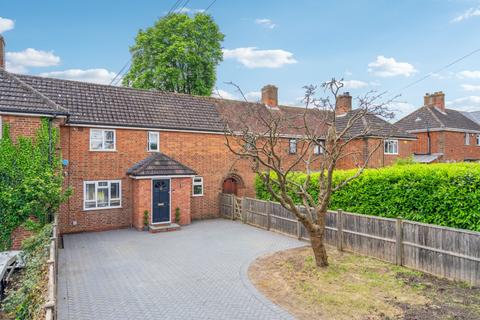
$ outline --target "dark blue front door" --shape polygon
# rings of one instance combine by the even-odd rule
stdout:
[[[152,219],[152,223],[156,223],[169,222],[170,220],[170,179],[162,179],[160,180],[153,180],[153,196],[152,198],[153,202],[152,206],[153,210]]]

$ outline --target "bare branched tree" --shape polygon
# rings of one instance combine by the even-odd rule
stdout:
[[[384,139],[390,135],[385,121],[372,121],[373,117],[392,117],[387,108],[390,101],[382,102],[384,95],[372,91],[357,99],[357,108],[340,117],[335,114],[337,103],[343,85],[342,81],[332,80],[322,84],[321,88],[328,97],[316,98],[317,87],[311,86],[305,87],[304,108],[280,107],[260,107],[256,104],[245,103],[244,108],[227,117],[228,124],[225,130],[226,144],[230,151],[240,158],[248,159],[254,172],[260,177],[273,199],[295,215],[308,231],[317,266],[324,267],[328,265],[327,253],[324,242],[327,211],[332,195],[348,183],[362,174],[372,157],[379,148],[383,147]],[[337,165],[343,159],[356,159],[356,172],[341,181],[333,181],[333,175]],[[318,174],[318,197],[309,193],[312,183],[312,177],[314,173]],[[307,174],[305,180],[300,183],[292,178],[293,171],[302,171]],[[369,143],[368,152],[363,152],[360,157],[358,149],[351,147],[356,143],[362,145]],[[289,153],[289,141],[293,136],[296,140],[296,153]],[[292,194],[301,200],[303,207],[295,203]],[[239,86],[232,84],[240,91]]]

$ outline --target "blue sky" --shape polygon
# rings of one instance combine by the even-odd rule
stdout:
[[[401,94],[393,108],[398,111],[398,117],[421,105],[424,93],[444,90],[449,107],[469,111],[480,110],[480,52],[473,55],[407,89],[403,87],[433,72],[480,47],[480,1],[467,0],[353,1],[286,1],[237,1],[217,0],[209,10],[225,35],[225,59],[218,68],[217,89],[223,97],[239,97],[232,86],[224,84],[229,81],[237,82],[250,100],[257,100],[260,88],[269,83],[278,85],[280,103],[300,106],[304,85],[321,83],[333,77],[344,78],[352,96],[361,95],[370,90],[385,91],[392,95]],[[0,12],[0,29],[7,42],[7,69],[15,72],[106,83],[123,67],[130,57],[128,49],[139,29],[148,27],[171,8],[176,0],[98,1],[32,1],[3,1]],[[190,0],[183,10],[189,13],[205,9],[213,0]]]

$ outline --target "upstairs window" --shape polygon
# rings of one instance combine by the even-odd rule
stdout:
[[[158,152],[159,150],[159,132],[148,132],[148,151],[153,152]]]
[[[398,154],[398,140],[385,140],[384,143],[384,154],[389,154],[394,155]]]
[[[466,132],[464,136],[465,144],[466,145],[470,145],[470,134]]]
[[[115,130],[109,129],[90,129],[90,150],[95,151],[115,151]]]
[[[317,140],[315,144],[313,149],[314,155],[320,155],[324,153],[325,143],[325,141],[323,140]]]
[[[84,210],[104,209],[113,208],[117,208],[121,207],[121,181],[88,181],[84,182]]]
[[[480,134],[477,134],[476,137],[476,142],[477,146],[480,146]]]
[[[289,153],[292,154],[296,154],[297,152],[297,140],[295,139],[289,139]]]
[[[203,177],[194,177],[193,180],[193,196],[203,196]]]

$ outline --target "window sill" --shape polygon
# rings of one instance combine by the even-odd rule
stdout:
[[[93,152],[114,152],[118,151],[116,149],[110,150],[97,150],[91,149],[88,151]]]
[[[121,206],[116,206],[114,207],[110,207],[94,208],[83,208],[83,211],[94,211],[103,210],[116,209],[120,209],[123,207]]]
[[[205,195],[203,194],[195,194],[197,195],[193,194],[192,197],[201,197]]]
[[[399,155],[398,153],[384,153],[384,155],[388,155],[392,156]]]

